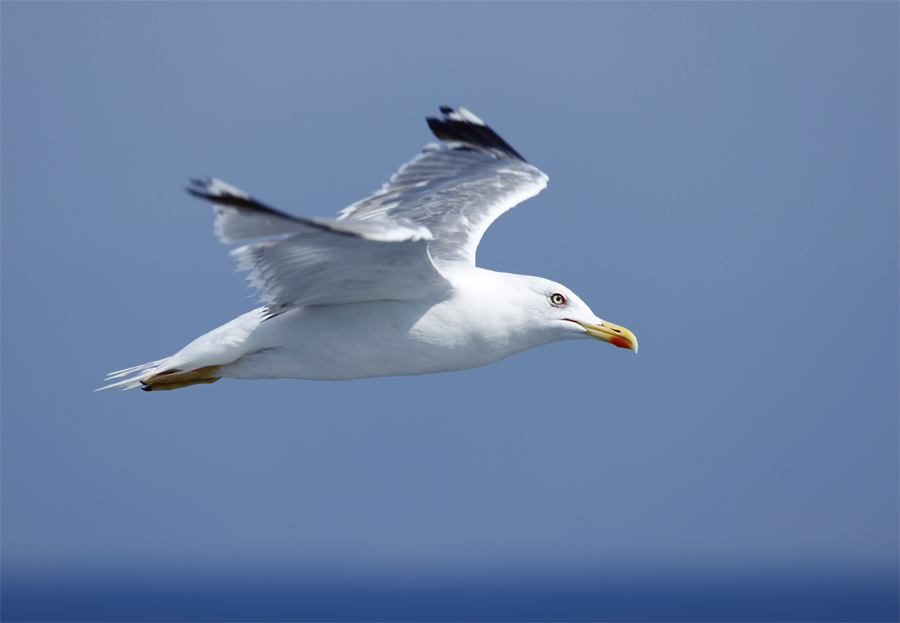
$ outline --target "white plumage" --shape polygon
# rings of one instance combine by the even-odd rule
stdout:
[[[432,144],[398,171],[376,194],[344,209],[337,219],[300,218],[275,210],[220,180],[193,180],[189,192],[212,202],[216,213],[215,232],[223,243],[251,242],[232,251],[242,269],[250,270],[249,281],[261,288],[265,305],[205,334],[171,357],[111,374],[107,387],[169,389],[230,378],[293,378],[333,380],[452,371],[483,365],[520,351],[557,340],[594,337],[637,351],[637,341],[630,331],[597,318],[579,298],[563,286],[541,278],[492,272],[475,267],[475,250],[486,228],[502,213],[544,189],[548,179],[470,111],[442,107],[443,119],[429,118],[428,123],[443,145]]]

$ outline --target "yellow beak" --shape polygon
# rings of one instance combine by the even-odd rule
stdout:
[[[631,349],[637,353],[638,349],[638,342],[636,336],[629,330],[625,328],[606,321],[601,321],[601,324],[597,324],[587,323],[575,320],[575,322],[581,326],[586,330],[587,334],[610,343],[618,347]]]

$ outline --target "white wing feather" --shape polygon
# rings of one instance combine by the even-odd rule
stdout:
[[[215,233],[224,244],[269,238],[231,251],[241,269],[250,271],[249,280],[261,289],[270,314],[286,307],[351,303],[372,300],[411,300],[449,290],[449,283],[441,271],[459,263],[474,266],[477,245],[489,225],[501,214],[546,187],[548,177],[525,160],[476,116],[464,109],[442,108],[444,119],[427,119],[436,136],[449,142],[443,145],[431,144],[402,168],[377,193],[344,209],[337,220],[300,218],[276,210],[251,198],[247,193],[218,180],[194,181],[188,192],[214,202],[216,214]]]
[[[372,196],[348,207],[341,212],[341,219],[354,220],[406,218],[428,228],[435,239],[429,246],[432,258],[440,266],[446,263],[461,262],[474,266],[477,247],[485,231],[496,218],[519,203],[538,194],[547,185],[548,176],[525,161],[522,157],[477,117],[463,108],[453,109],[443,108],[444,120],[429,118],[429,124],[437,136],[453,141],[446,144],[428,144],[423,152],[401,167],[381,189]]]
[[[268,303],[269,313],[276,313],[280,308],[308,305],[340,304],[373,300],[411,300],[448,289],[448,282],[433,264],[428,253],[428,244],[432,237],[427,228],[405,219],[373,220],[364,222],[297,218],[270,208],[252,199],[246,193],[212,178],[204,182],[195,179],[191,193],[214,201],[216,214],[215,231],[222,243],[231,243],[262,238],[275,238],[239,247],[230,253],[238,260],[240,269],[250,271],[249,281],[262,290],[262,299]]]

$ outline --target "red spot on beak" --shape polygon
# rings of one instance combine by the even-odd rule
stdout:
[[[626,339],[616,336],[610,338],[609,342],[618,347],[622,348],[631,349],[632,347],[630,343]]]

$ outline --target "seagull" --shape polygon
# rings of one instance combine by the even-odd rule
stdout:
[[[245,243],[231,252],[251,283],[261,289],[263,305],[200,337],[170,357],[109,374],[106,387],[158,391],[211,383],[222,379],[294,378],[316,380],[340,380],[447,372],[483,366],[524,350],[560,340],[595,338],[637,352],[639,343],[631,331],[597,317],[569,288],[543,278],[490,271],[475,266],[476,249],[485,231],[498,216],[544,189],[549,180],[479,118],[464,108],[441,107],[442,118],[427,117],[427,124],[442,144],[429,144],[371,196],[345,208],[336,219],[296,217],[263,204],[242,191],[217,179],[192,180],[187,192],[214,204],[216,236],[224,244]]]

